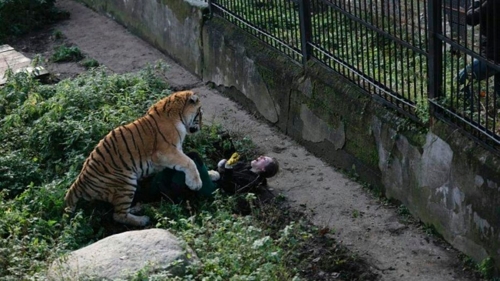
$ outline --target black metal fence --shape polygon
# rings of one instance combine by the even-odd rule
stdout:
[[[361,0],[357,1],[343,0],[208,0],[213,13],[231,22],[290,57],[298,63],[304,64],[311,59],[319,61],[347,78],[381,101],[412,118],[426,123],[432,115],[458,127],[479,141],[495,149],[500,143],[500,77],[500,44],[500,26],[500,0]]]

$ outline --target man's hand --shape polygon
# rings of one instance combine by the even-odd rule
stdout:
[[[217,166],[220,172],[222,168],[223,167],[227,169],[232,169],[234,164],[236,164],[238,161],[240,157],[238,153],[234,152],[229,160],[223,159],[219,161]]]
[[[225,163],[226,165],[227,159],[223,159],[219,161],[217,165],[218,168],[220,168],[224,167]]]

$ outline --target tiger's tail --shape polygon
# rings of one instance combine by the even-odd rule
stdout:
[[[77,193],[77,188],[79,180],[78,178],[71,186],[67,192],[64,199],[65,203],[65,212],[69,213],[73,213],[75,211],[78,200],[79,202],[80,197]]]

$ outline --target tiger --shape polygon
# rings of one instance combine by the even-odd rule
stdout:
[[[200,190],[202,182],[194,161],[184,154],[182,145],[186,135],[193,134],[201,130],[202,124],[202,111],[200,98],[192,91],[181,91],[172,94],[162,99],[150,107],[144,116],[130,123],[116,128],[107,134],[96,146],[84,162],[83,166],[79,174],[66,193],[65,198],[65,212],[74,213],[78,201],[81,197],[87,201],[96,200],[105,201],[113,204],[113,218],[115,222],[136,226],[146,226],[149,222],[149,217],[134,215],[131,206],[140,179],[162,170],[168,167],[185,173],[185,183],[192,190]]]

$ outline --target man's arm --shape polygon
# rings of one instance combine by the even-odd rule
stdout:
[[[239,155],[234,155],[233,153],[234,159],[232,156],[230,160],[222,159],[218,164],[218,170],[220,174],[221,177],[218,184],[219,188],[225,191],[226,193],[233,194],[235,193],[235,185],[233,179],[233,175],[234,173],[233,168],[237,165],[242,163],[235,163],[239,157]]]
[[[233,179],[233,168],[226,168],[224,173],[221,176],[221,178],[219,182],[219,188],[223,190],[227,193],[230,194],[234,194],[235,192],[235,185]]]
[[[479,0],[475,0],[469,8],[468,8],[466,16],[466,23],[469,25],[476,25],[480,23],[481,16],[482,17],[483,17],[488,8],[488,0],[481,1]]]

